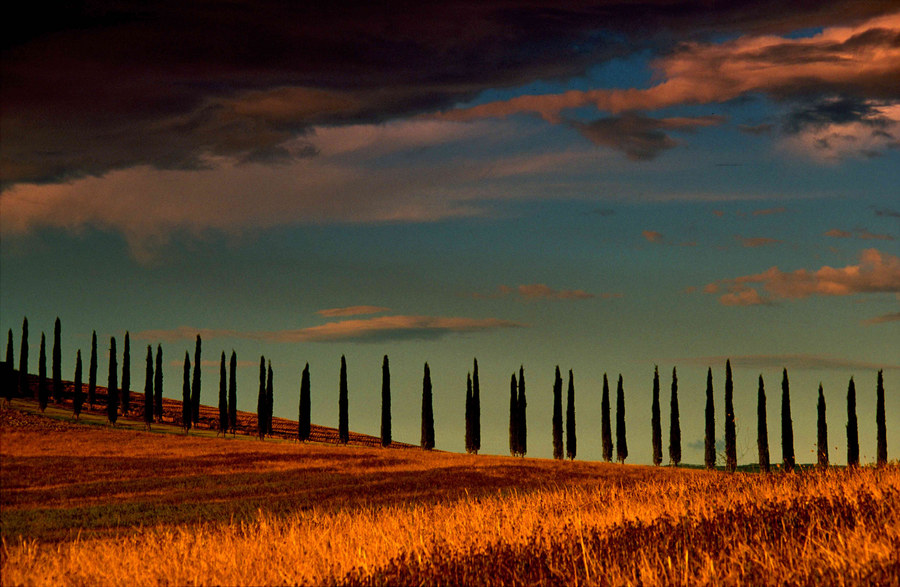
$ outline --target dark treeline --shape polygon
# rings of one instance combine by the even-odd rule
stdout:
[[[86,405],[92,412],[97,401],[97,333],[92,331],[87,378],[85,385],[81,349],[75,351],[75,370],[70,393],[62,372],[61,324],[58,317],[54,324],[50,377],[47,368],[46,335],[41,332],[36,385],[32,384],[29,373],[29,327],[27,318],[23,319],[17,370],[13,330],[8,331],[6,352],[2,367],[3,400],[8,403],[16,396],[35,399],[43,412],[51,400],[58,405],[71,399],[73,415],[77,420]],[[131,372],[130,335],[126,330],[120,364],[115,336],[110,337],[106,396],[103,407],[110,425],[138,410],[147,427],[163,421],[163,349],[158,343],[154,359],[152,344],[147,346],[142,404],[131,405]],[[711,470],[721,461],[727,473],[737,470],[736,421],[732,364],[726,360],[724,383],[724,458],[716,455],[715,402],[712,369],[708,369],[705,393],[704,430],[704,465]],[[577,452],[574,375],[570,368],[563,413],[563,379],[556,365],[552,388],[552,453],[554,459],[575,459]],[[612,435],[612,407],[608,378],[604,372],[600,401],[600,431],[603,461],[611,462],[614,448],[617,462],[624,463],[628,456],[624,385],[622,375],[618,376],[615,401],[615,442]],[[223,350],[219,362],[218,418],[209,418],[203,427],[237,433],[237,357],[233,349],[229,363]],[[528,450],[528,418],[525,370],[523,365],[510,376],[509,415],[509,448],[511,455],[524,457]],[[201,361],[202,340],[197,334],[192,365],[189,351],[185,351],[180,418],[167,420],[181,425],[186,433],[200,423]],[[465,450],[477,455],[481,448],[481,391],[477,358],[466,378],[465,407]],[[260,438],[273,435],[274,373],[271,362],[260,356],[256,432]],[[789,378],[786,367],[782,372],[781,421],[782,470],[789,472],[796,468]],[[426,451],[435,448],[434,394],[430,367],[426,362],[423,373],[420,447]],[[669,463],[674,466],[680,465],[682,437],[677,369],[673,366],[669,410]],[[848,467],[860,466],[860,455],[855,382],[852,376],[848,382],[846,431]],[[757,441],[759,470],[769,471],[770,465],[765,383],[760,373],[757,391]],[[650,416],[652,464],[662,464],[662,428],[659,369],[654,365]],[[308,362],[300,373],[297,439],[304,442],[312,438],[310,370]],[[816,399],[816,466],[823,468],[830,466],[825,392],[820,382]],[[883,371],[878,370],[876,388],[876,466],[887,464],[887,433],[884,392]],[[391,414],[391,384],[389,360],[385,354],[382,367],[380,443],[385,447],[393,445]],[[342,355],[338,385],[338,437],[341,444],[349,443],[349,401],[346,358]]]

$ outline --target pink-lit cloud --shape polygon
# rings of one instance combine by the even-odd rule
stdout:
[[[755,216],[762,216],[778,214],[784,213],[788,210],[784,207],[780,206],[776,207],[755,210],[751,213]]]
[[[657,231],[649,230],[643,230],[642,235],[646,240],[653,243],[657,243],[663,241],[663,234]]]
[[[324,317],[342,317],[362,315],[375,314],[389,311],[389,308],[369,305],[360,305],[358,306],[354,306],[338,308],[325,309],[317,311],[316,313]]]
[[[900,79],[900,45],[896,41],[900,28],[899,12],[875,18],[855,26],[830,27],[809,38],[789,38],[770,35],[747,35],[722,43],[685,43],[678,50],[653,62],[660,83],[647,89],[615,89],[573,90],[557,94],[527,95],[470,107],[445,111],[439,116],[449,120],[470,120],[488,117],[505,117],[519,113],[534,113],[553,123],[564,122],[566,111],[587,106],[615,114],[639,111],[651,111],[679,105],[721,103],[752,93],[765,93],[777,99],[804,98],[812,94],[851,94],[867,96],[870,101],[883,100],[884,104],[872,103],[879,124],[890,124],[890,130],[872,128],[871,121],[843,121],[838,132],[829,126],[806,125],[791,137],[791,146],[825,157],[842,155],[847,149],[875,151],[897,144],[893,123],[900,121],[900,116],[895,116],[893,101],[900,100],[900,87],[893,80]],[[849,131],[851,138],[842,139]]]
[[[900,312],[894,312],[874,317],[863,321],[863,324],[869,325],[884,324],[884,323],[900,321]]]
[[[172,342],[180,340],[192,341],[198,334],[204,339],[228,338],[283,343],[327,342],[379,342],[395,340],[430,340],[453,334],[485,332],[500,329],[525,327],[525,324],[494,318],[480,319],[457,317],[408,316],[401,315],[339,321],[295,330],[265,331],[254,332],[233,330],[201,329],[183,327],[167,330],[149,330],[133,334],[135,340],[148,340]]]
[[[866,249],[861,254],[859,264],[836,268],[825,266],[815,271],[801,269],[790,272],[781,271],[778,267],[773,267],[761,273],[723,280],[706,286],[705,292],[716,293],[721,288],[727,292],[719,298],[723,305],[760,305],[786,299],[802,299],[813,295],[826,296],[843,296],[856,294],[881,292],[900,293],[900,257],[881,252],[876,249]]]

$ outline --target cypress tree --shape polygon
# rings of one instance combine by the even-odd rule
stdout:
[[[109,364],[107,392],[107,415],[110,423],[115,424],[117,420],[118,414],[119,403],[117,369],[117,355],[115,338],[111,336],[109,355]]]
[[[341,360],[339,388],[339,442],[346,445],[349,441],[348,402],[348,386],[346,361],[343,354]]]
[[[847,413],[848,417],[846,429],[847,429],[847,463],[849,467],[857,467],[859,463],[858,427],[856,409],[856,392],[853,377],[851,377],[849,382],[847,396]]]
[[[271,436],[273,435],[273,406],[274,402],[273,387],[273,371],[270,359],[268,363],[266,387],[266,417],[265,421],[266,425],[266,433]]]
[[[661,421],[659,397],[660,390],[658,367],[655,365],[652,392],[651,420],[652,438],[651,440],[653,465],[659,466],[662,461],[661,432]]]
[[[424,368],[422,403],[422,414],[421,447],[425,450],[430,450],[434,448],[435,444],[435,438],[432,395],[432,386],[429,367],[426,361]]]
[[[144,421],[149,429],[153,420],[154,411],[153,380],[154,379],[152,346],[148,345],[147,349],[145,371],[144,400],[144,409],[143,411]]]
[[[577,449],[575,406],[575,394],[573,372],[570,368],[569,373],[567,395],[566,420],[566,455],[571,460],[575,460]]]
[[[130,341],[129,332],[126,330],[123,349],[123,363],[122,370],[121,393],[120,395],[122,415],[126,416],[130,409]]]
[[[228,405],[227,377],[226,364],[226,359],[224,351],[222,351],[220,361],[219,401],[218,403],[219,411],[219,430],[224,437],[228,429],[229,418]]]
[[[673,367],[670,402],[670,430],[669,447],[670,465],[679,466],[681,459],[681,440],[680,417],[678,398],[677,370]]]
[[[73,413],[76,419],[78,419],[82,410],[84,400],[83,385],[82,360],[80,349],[78,349],[76,355],[76,362],[74,379],[73,408]]]
[[[601,403],[601,430],[602,454],[604,461],[609,462],[612,460],[612,443],[611,420],[608,380],[606,372],[604,373]]]
[[[768,441],[767,424],[766,394],[762,375],[760,373],[759,378],[757,410],[758,420],[758,442],[759,464],[761,471],[768,473],[770,470],[769,445]]]
[[[19,395],[24,398],[30,396],[28,381],[28,356],[29,352],[28,335],[28,322],[26,316],[23,321],[19,363]]]
[[[624,464],[628,454],[626,434],[624,393],[623,386],[623,379],[621,373],[618,378],[617,391],[616,418],[616,445],[617,459],[620,464]]]
[[[726,469],[729,473],[733,473],[736,469],[736,430],[735,417],[733,403],[733,390],[732,373],[730,360],[726,360],[726,367],[725,394],[725,433]]]
[[[266,379],[265,358],[261,355],[260,362],[258,399],[257,404],[257,420],[258,436],[260,439],[264,438],[267,429],[265,421],[266,407]]]
[[[228,392],[229,396],[228,401],[229,415],[228,413],[229,423],[229,427],[233,435],[236,435],[237,415],[237,401],[236,378],[236,372],[237,364],[236,353],[233,349],[230,360],[229,367],[229,388]]]
[[[517,386],[516,376],[514,372],[511,377],[510,388],[509,419],[509,448],[512,456],[518,456],[518,439],[519,441],[517,426],[518,423]]]
[[[829,457],[827,433],[826,406],[822,385],[820,382],[818,390],[817,413],[817,459],[819,468],[827,468],[829,464]]]
[[[191,392],[190,382],[191,376],[191,369],[189,353],[187,350],[185,354],[183,374],[182,414],[182,427],[187,435],[191,427],[192,421]]]
[[[473,441],[474,453],[477,454],[481,447],[481,427],[480,394],[480,388],[477,359],[474,358],[472,407],[473,413]]]
[[[163,415],[163,400],[162,402],[163,386],[162,353],[161,344],[158,344],[155,362],[154,385],[154,414],[157,421],[162,423]]]
[[[711,368],[708,368],[706,391],[705,422],[704,462],[707,469],[711,470],[715,469],[716,463],[715,434],[714,400],[713,383]]]
[[[8,338],[6,350],[6,355],[4,377],[2,383],[4,394],[4,399],[8,404],[11,400],[14,392],[14,387],[18,387],[18,380],[14,378],[14,362],[13,337],[11,327],[8,331]]]
[[[61,403],[63,399],[63,389],[61,369],[61,325],[59,317],[57,316],[54,327],[54,343],[52,351],[52,382],[53,398],[56,403]]]
[[[524,456],[527,452],[527,404],[525,386],[524,367],[520,366],[518,385],[517,409],[518,413],[517,424],[517,433],[518,439],[517,444],[520,456]]]
[[[88,403],[90,408],[93,409],[94,404],[96,397],[97,371],[98,369],[98,356],[96,331],[92,331],[91,352],[89,365],[88,382]]]
[[[191,411],[192,424],[196,425],[199,421],[200,400],[201,386],[201,338],[198,333],[196,337],[191,396],[191,401],[192,413]]]
[[[465,404],[465,447],[467,453],[472,454],[473,452],[473,433],[472,410],[472,384],[471,373],[467,373],[467,380]]]
[[[40,410],[43,412],[47,406],[49,393],[46,369],[46,362],[45,339],[44,333],[42,331],[39,356],[38,392],[38,397]]]
[[[877,449],[876,450],[876,466],[882,467],[887,464],[886,418],[883,379],[883,371],[879,370],[877,375],[876,402]],[[11,359],[9,361],[11,365]]]
[[[381,420],[381,445],[384,447],[390,446],[392,442],[391,402],[390,373],[389,360],[387,355],[384,355],[382,369],[382,385]]]
[[[781,424],[783,467],[786,472],[791,472],[794,470],[795,462],[792,421],[790,402],[789,382],[786,368],[783,369],[782,388],[782,419]]]
[[[311,433],[311,393],[310,384],[309,365],[307,362],[301,374],[301,382],[299,408],[298,431],[298,438],[301,442],[309,440]]]
[[[557,364],[556,368],[553,389],[552,434],[553,432],[553,458],[561,461],[564,457],[563,434],[562,404],[562,381],[559,367]]]

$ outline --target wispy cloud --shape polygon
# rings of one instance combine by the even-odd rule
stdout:
[[[390,308],[368,305],[362,305],[358,306],[352,306],[339,308],[325,309],[317,311],[316,313],[324,317],[342,317],[373,314],[387,312]]]
[[[434,340],[450,334],[474,333],[500,329],[525,327],[525,324],[494,318],[478,319],[459,317],[406,316],[402,315],[332,322],[322,325],[292,330],[250,332],[246,331],[205,329],[183,327],[167,330],[152,330],[135,333],[134,338],[138,340],[158,340],[171,342],[181,340],[193,340],[198,333],[203,339],[230,338],[283,343],[322,342],[380,342],[402,340]]]
[[[854,238],[862,240],[881,240],[892,241],[897,240],[892,235],[872,233],[866,229],[861,228],[857,228],[852,231],[843,230],[835,228],[827,231],[823,235],[835,238]]]
[[[891,322],[900,321],[900,312],[893,312],[895,313],[890,313],[871,318],[863,321],[863,324],[868,325],[873,325],[886,323]]]
[[[762,273],[721,280],[707,285],[703,290],[707,293],[719,293],[723,288],[727,293],[719,298],[723,305],[760,305],[783,299],[802,299],[813,295],[830,296],[842,296],[863,293],[885,292],[900,293],[900,258],[874,249],[867,249],[861,252],[860,264],[837,268],[825,266],[815,271],[801,269],[790,272],[781,271],[778,267],[773,267]]]
[[[494,292],[487,294],[475,293],[471,296],[477,299],[497,299],[513,295],[526,301],[547,300],[584,300],[596,298],[609,299],[621,297],[622,294],[611,293],[593,294],[580,289],[555,289],[545,284],[536,283],[519,285],[515,287],[500,285]]]
[[[663,234],[661,232],[650,230],[643,230],[642,235],[647,241],[655,243],[662,242],[663,238]]]
[[[639,161],[652,160],[666,150],[673,148],[680,142],[670,136],[669,131],[694,132],[697,128],[722,124],[726,119],[721,116],[654,118],[632,113],[627,113],[621,116],[605,118],[588,123],[573,121],[568,123],[594,144],[611,148],[623,152],[629,159]]]
[[[781,214],[786,212],[787,208],[781,206],[775,207],[755,210],[751,213],[755,216],[764,216],[768,215]]]
[[[674,362],[703,366],[724,365],[726,360],[730,360],[732,365],[735,369],[778,370],[785,368],[789,370],[837,370],[844,371],[885,369],[890,370],[900,370],[900,365],[877,363],[840,358],[827,355],[803,354],[773,354],[765,355],[719,356],[693,357],[673,359]]]
[[[753,248],[777,244],[781,243],[781,240],[767,237],[743,237],[737,234],[734,238],[739,241],[742,247],[749,248]]]

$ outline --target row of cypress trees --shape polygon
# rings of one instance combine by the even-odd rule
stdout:
[[[126,331],[124,340],[121,387],[118,380],[116,338],[110,338],[107,412],[108,420],[114,424],[119,414],[127,415],[130,409],[130,336]],[[524,367],[520,366],[519,372],[511,374],[510,389],[509,445],[512,456],[524,456],[527,452],[527,408]],[[46,408],[51,390],[54,401],[61,402],[63,394],[61,367],[61,325],[58,317],[55,322],[51,381],[46,376],[46,340],[42,332],[36,395],[41,411]],[[182,405],[182,425],[186,432],[199,421],[201,336],[196,336],[193,374],[189,352],[185,353]],[[158,344],[154,370],[152,346],[147,347],[143,418],[148,425],[162,419],[162,347]],[[227,383],[225,353],[221,354],[218,430],[236,432],[236,353],[232,351]],[[467,374],[465,444],[467,452],[477,454],[481,446],[480,389],[477,358],[472,373]],[[261,356],[258,404],[258,436],[272,435],[273,373],[271,363]],[[725,470],[733,473],[737,465],[732,370],[728,359],[725,370]],[[782,375],[781,432],[783,469],[790,472],[795,466],[788,374],[785,368]],[[670,402],[669,463],[677,466],[681,460],[681,438],[677,370],[673,367]],[[423,376],[421,448],[429,450],[435,447],[433,403],[430,369],[426,362]],[[704,463],[708,469],[716,466],[714,399],[711,367],[707,374],[705,417]],[[765,385],[760,374],[757,398],[758,460],[761,470],[770,471]],[[858,427],[856,412],[855,384],[851,376],[847,394],[847,462],[851,467],[859,464]],[[662,461],[659,372],[657,366],[654,370],[651,412],[651,439],[653,464],[660,465]],[[554,381],[552,422],[554,459],[563,459],[562,379],[557,365]],[[620,373],[617,384],[616,403],[616,460],[622,464],[628,457],[623,381]],[[882,465],[887,459],[883,372],[879,370],[876,389],[877,464]],[[385,354],[382,369],[381,444],[386,447],[392,443],[389,360]],[[604,373],[601,401],[601,438],[603,459],[611,462],[613,449],[608,378]],[[309,363],[301,373],[298,440],[309,440],[311,431]],[[824,393],[820,383],[817,404],[817,464],[828,467],[827,423]],[[339,390],[339,441],[349,443],[347,371],[346,359],[342,355]],[[570,369],[567,396],[565,454],[574,460],[576,453],[573,374]],[[4,389],[18,387],[22,395],[29,393],[26,376],[28,368],[28,317],[23,322],[18,382],[6,380]],[[97,362],[97,341],[95,331],[92,335],[87,400],[92,409],[95,401]],[[79,348],[76,358],[73,410],[77,418],[84,406],[81,352]],[[9,329],[5,367],[9,374],[13,373],[13,335]]]

